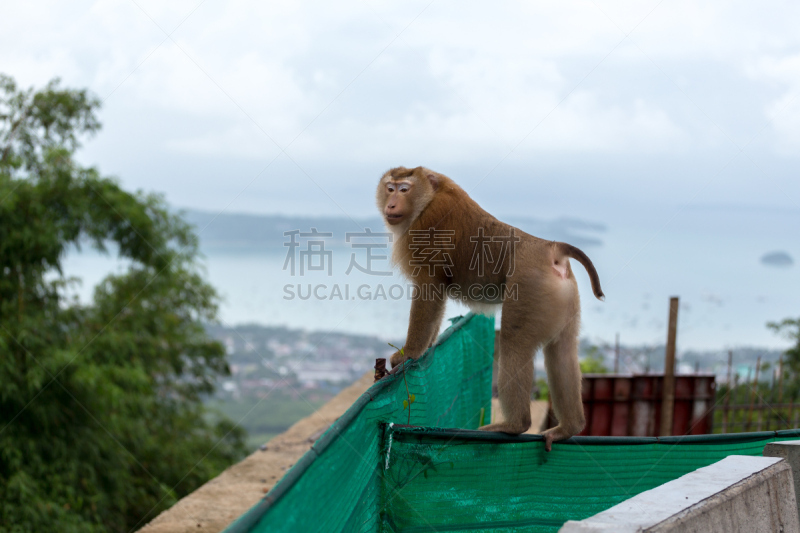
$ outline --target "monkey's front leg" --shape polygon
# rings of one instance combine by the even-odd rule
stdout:
[[[394,370],[407,359],[418,359],[435,340],[445,311],[446,303],[444,299],[436,298],[429,298],[425,299],[421,297],[412,301],[408,331],[403,352],[398,351],[393,354],[390,361]]]

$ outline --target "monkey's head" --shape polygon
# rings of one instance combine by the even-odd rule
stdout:
[[[385,173],[380,180],[376,195],[377,206],[381,212],[386,223],[393,232],[404,232],[432,200],[440,184],[439,176],[435,173],[422,167],[411,169],[403,167],[397,167]]]

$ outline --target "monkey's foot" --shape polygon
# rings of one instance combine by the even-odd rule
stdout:
[[[559,426],[546,431],[542,434],[545,440],[545,451],[550,452],[552,447],[553,442],[567,439],[573,436],[568,432]]]
[[[480,431],[487,431],[500,432],[509,434],[514,435],[518,435],[524,433],[528,428],[523,428],[520,426],[515,426],[512,424],[505,422],[499,422],[486,425],[479,428]]]

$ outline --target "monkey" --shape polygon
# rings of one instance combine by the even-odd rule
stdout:
[[[576,259],[588,273],[594,297],[605,299],[595,267],[584,252],[569,244],[537,238],[498,220],[480,207],[466,192],[447,176],[423,167],[397,167],[386,172],[380,179],[376,194],[376,202],[386,225],[395,238],[392,250],[392,262],[411,283],[414,290],[405,347],[390,356],[394,373],[405,360],[419,358],[435,341],[445,310],[446,298],[458,298],[475,311],[484,313],[502,304],[498,384],[499,400],[505,420],[483,426],[478,429],[518,435],[531,428],[530,395],[533,385],[533,356],[539,348],[543,349],[552,405],[559,424],[543,433],[546,451],[551,451],[552,443],[580,433],[585,425],[581,391],[581,374],[578,358],[580,303],[577,284],[568,259]]]

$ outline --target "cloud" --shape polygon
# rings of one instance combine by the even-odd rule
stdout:
[[[767,125],[774,133],[775,150],[780,154],[786,156],[796,156],[800,143],[800,85],[800,53],[784,55],[764,55],[747,65],[746,71],[750,78],[771,85],[774,93],[763,105]]]
[[[412,161],[491,168],[505,158],[522,169],[546,160],[576,162],[575,176],[587,175],[602,157],[614,169],[632,168],[631,160],[662,161],[680,157],[714,169],[768,124],[749,152],[757,151],[760,166],[795,158],[800,140],[800,104],[792,99],[800,90],[800,36],[794,26],[800,6],[787,2],[762,6],[722,2],[592,2],[463,4],[458,6],[423,1],[398,4],[339,2],[201,3],[197,1],[117,3],[105,0],[70,4],[36,1],[13,4],[0,21],[0,51],[6,59],[3,68],[24,84],[40,85],[58,74],[72,86],[88,86],[104,99],[108,144],[125,147],[138,156],[120,160],[119,150],[95,149],[89,157],[103,168],[111,168],[136,186],[167,182],[142,165],[158,156],[164,176],[202,160],[230,168],[247,160],[263,165],[284,148],[303,167],[387,166],[387,162]],[[674,175],[674,189],[695,185],[697,176],[682,172]],[[619,176],[620,188],[632,178],[621,172],[608,172]],[[785,198],[797,189],[787,181]],[[591,184],[576,178],[575,189]]]
[[[701,300],[705,302],[718,307],[722,307],[724,304],[724,299],[720,295],[710,292],[706,292],[701,295]]]

